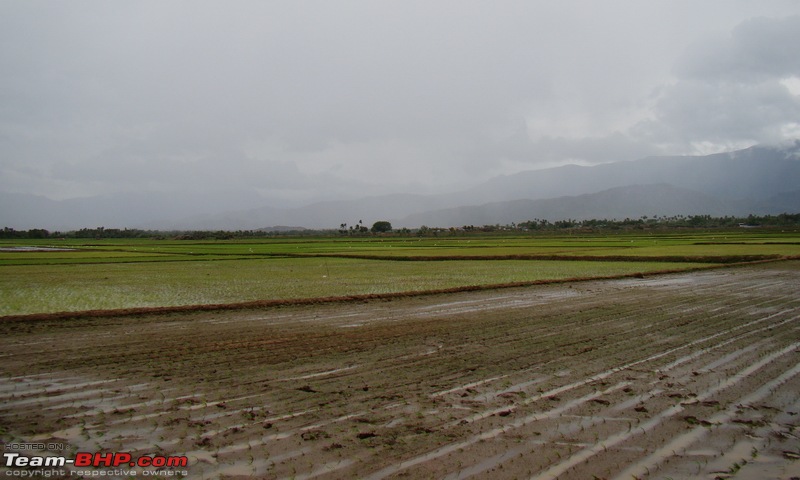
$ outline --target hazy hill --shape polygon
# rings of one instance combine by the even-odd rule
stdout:
[[[740,151],[703,156],[651,157],[635,161],[589,166],[572,165],[497,177],[469,190],[444,195],[390,195],[335,202],[322,202],[295,209],[262,208],[204,218],[205,229],[217,225],[251,225],[294,224],[310,227],[335,228],[344,222],[352,224],[362,219],[368,224],[380,219],[390,219],[395,226],[417,227],[424,224],[448,226],[518,222],[535,217],[551,219],[568,218],[637,218],[643,215],[673,215],[682,214],[741,215],[800,211],[800,142],[783,148],[758,146]],[[541,214],[531,216],[532,200],[552,199],[534,206]],[[195,218],[186,224],[195,224],[201,219]]]
[[[778,194],[797,190],[800,183],[800,140],[792,145],[781,148],[776,147],[756,146],[738,151],[702,156],[684,156],[650,157],[638,160],[588,166],[571,165],[543,170],[522,172],[514,175],[496,177],[479,186],[459,194],[459,204],[477,204],[515,199],[537,199],[586,194],[628,185],[667,184],[722,198],[746,198],[763,200]]]
[[[24,194],[12,194],[0,192],[0,227],[8,226],[17,229],[44,228],[52,230],[63,230],[100,227],[117,228],[134,228],[158,225],[166,226],[185,218],[198,215],[198,208],[206,211],[207,216],[240,209],[259,201],[260,197],[254,194],[224,192],[189,195],[178,195],[166,193],[128,193],[78,198],[56,201],[40,196]]]
[[[648,216],[709,214],[715,216],[735,214],[747,209],[746,202],[726,202],[701,193],[664,184],[619,187],[592,194],[533,200],[527,199],[489,203],[477,206],[465,206],[410,215],[395,222],[398,226],[422,225],[437,226],[453,226],[519,223],[537,218],[552,221],[563,219],[612,219],[639,218],[644,215]]]
[[[800,212],[800,140],[783,147],[757,146],[739,151],[703,156],[655,157],[591,166],[571,165],[496,177],[474,188],[450,194],[430,195],[399,194],[315,203],[297,208],[278,208],[268,205],[255,193],[225,192],[184,195],[137,193],[56,201],[30,195],[0,194],[0,227],[66,229],[103,226],[166,229],[256,229],[279,225],[293,225],[311,228],[338,228],[341,223],[352,225],[362,219],[367,226],[378,220],[390,220],[396,226],[487,224],[517,222],[537,218],[621,218],[645,215],[732,214]]]

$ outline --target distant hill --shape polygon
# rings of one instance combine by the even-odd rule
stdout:
[[[294,225],[310,228],[338,228],[341,223],[352,225],[362,219],[366,226],[378,220],[390,220],[395,227],[449,226],[519,222],[538,217],[550,219],[619,218],[658,215],[700,214],[721,215],[773,214],[800,211],[800,141],[780,147],[756,146],[739,151],[703,156],[648,157],[644,159],[591,166],[571,165],[496,177],[473,188],[454,193],[433,195],[396,194],[316,203],[296,208],[278,208],[264,204],[262,198],[251,192],[220,192],[213,194],[182,195],[139,193],[56,201],[30,195],[0,194],[0,225],[19,229],[44,228],[61,230],[100,226],[163,229],[258,229],[270,225]]]
[[[370,197],[354,200],[317,203],[294,209],[261,208],[208,218],[209,226],[226,222],[258,224],[287,223],[319,228],[335,228],[345,221],[351,224],[361,219],[370,224],[376,220],[389,219],[395,227],[448,226],[518,222],[534,218],[527,213],[533,200],[553,199],[535,207],[544,211],[538,218],[621,218],[645,215],[672,215],[685,214],[738,215],[795,212],[800,211],[800,142],[784,147],[757,146],[740,151],[703,156],[650,157],[640,160],[590,166],[570,165],[497,177],[471,189],[455,193],[438,195],[408,195],[400,194]],[[624,195],[637,195],[637,199],[625,199]],[[605,192],[597,198],[588,195]]]
[[[768,213],[796,212],[800,212],[800,190],[796,190],[789,192],[784,192],[773,196],[761,203],[763,210]]]
[[[728,215],[773,214],[800,211],[800,141],[784,147],[757,146],[739,151],[702,156],[649,157],[644,159],[591,166],[572,165],[497,177],[467,191],[456,194],[458,207],[420,212],[396,219],[393,223],[399,226],[459,226],[519,222],[537,218],[550,220],[604,218],[612,219],[637,218],[642,216],[691,214]]]
[[[594,193],[617,187],[633,185],[666,184],[695,191],[723,199],[738,199],[742,198],[765,200],[777,194],[796,191],[800,182],[800,140],[784,147],[756,146],[738,151],[701,156],[667,156],[589,166],[570,165],[543,170],[526,171],[513,175],[496,177],[474,188],[459,194],[459,204],[475,204],[516,199],[538,199]],[[471,198],[472,202],[464,203]]]
[[[723,216],[737,213],[748,207],[741,202],[726,202],[701,193],[664,184],[617,187],[597,193],[536,200],[525,199],[491,203],[475,206],[465,206],[410,215],[394,222],[399,226],[413,225],[452,226],[518,223],[535,219],[543,219],[551,221],[566,219],[580,220],[591,219],[618,219],[660,216],[708,214],[714,216]]]
[[[188,195],[179,195],[167,193],[128,193],[78,198],[59,201],[40,196],[24,194],[12,194],[0,192],[0,228],[6,226],[17,229],[44,228],[52,230],[64,230],[101,227],[116,228],[147,228],[159,225],[166,228],[181,219],[198,215],[200,208],[207,210],[206,216],[217,214],[227,211],[237,211],[260,200],[257,195],[240,192],[235,193],[223,192]]]

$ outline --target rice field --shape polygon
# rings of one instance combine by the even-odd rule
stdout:
[[[594,278],[702,268],[727,263],[800,255],[800,234],[719,232],[699,234],[521,237],[459,237],[425,238],[401,237],[287,238],[221,241],[143,240],[86,240],[0,241],[0,316],[149,307],[226,304],[266,300],[281,300],[430,291],[467,287],[584,278]]]
[[[277,258],[245,260],[99,264],[77,265],[34,265],[2,267],[3,275],[0,279],[0,316],[51,312],[203,304],[231,303],[261,300],[308,298],[434,290],[476,285],[499,284],[580,277],[598,277],[664,270],[674,266],[663,262],[516,261],[510,260],[483,261],[409,262],[332,258]],[[706,264],[682,264],[684,268],[698,267]]]

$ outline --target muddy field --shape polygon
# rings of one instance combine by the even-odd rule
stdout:
[[[3,442],[64,442],[66,456],[79,451],[120,451],[135,454],[188,455],[189,478],[452,479],[566,479],[699,478],[788,479],[800,476],[800,261],[679,274],[355,303],[133,317],[0,322],[0,425]]]

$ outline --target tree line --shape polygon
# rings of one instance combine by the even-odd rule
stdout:
[[[627,218],[622,220],[604,219],[575,220],[571,219],[552,221],[537,218],[527,221],[502,225],[467,225],[446,228],[423,226],[416,229],[405,228],[394,230],[388,221],[376,221],[370,229],[360,221],[350,227],[343,222],[338,229],[310,229],[277,231],[267,230],[238,230],[234,231],[216,230],[171,231],[107,228],[102,227],[82,229],[64,232],[41,229],[17,230],[7,227],[0,230],[0,239],[40,239],[53,238],[90,239],[135,238],[193,240],[221,240],[247,238],[293,236],[338,236],[365,235],[429,236],[510,232],[547,232],[577,230],[589,231],[664,229],[762,227],[781,227],[800,226],[800,214],[783,213],[778,215],[750,215],[746,217],[727,216],[717,217],[708,215],[646,216],[635,219]]]
[[[656,227],[667,228],[718,228],[795,226],[800,225],[800,213],[794,214],[783,213],[776,215],[749,215],[745,217],[730,216],[716,217],[709,215],[644,216],[636,219],[626,218],[622,220],[593,219],[585,220],[559,220],[554,222],[538,219],[520,223],[517,227],[528,230],[554,230],[576,228],[607,229],[639,229]]]
[[[172,231],[107,228],[103,227],[91,228],[85,228],[65,232],[57,231],[50,232],[44,229],[18,230],[6,227],[0,230],[0,238],[8,239],[13,238],[28,239],[47,238],[80,239],[110,239],[133,238],[160,239],[195,240],[267,237],[281,235],[317,235],[323,232],[319,230],[290,230],[279,232],[264,230],[238,230],[234,231],[214,230]]]

